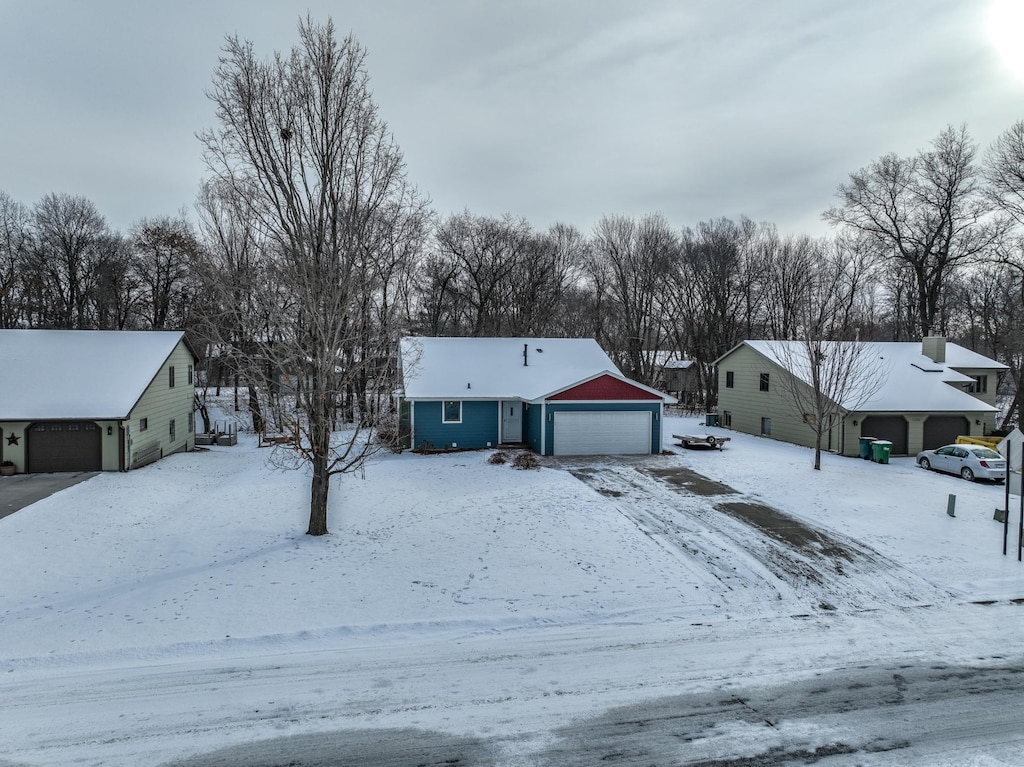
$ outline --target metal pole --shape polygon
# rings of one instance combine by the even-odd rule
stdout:
[[[1017,524],[1017,562],[1021,561],[1022,550],[1024,550],[1024,487],[1021,487],[1021,512]],[[1009,511],[1007,516],[1010,516]]]
[[[1005,511],[1003,522],[1003,556],[1007,554],[1008,529],[1009,507],[1009,500],[1011,465],[1011,457],[1013,453],[1011,441],[1007,440],[1006,445],[1007,452],[1006,459],[1007,470],[1005,484]],[[1024,504],[1024,487],[1019,491],[1021,492],[1022,504]],[[1022,484],[1024,484],[1024,475],[1022,475]]]

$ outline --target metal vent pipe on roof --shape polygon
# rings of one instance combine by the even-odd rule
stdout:
[[[524,343],[523,355],[524,363],[523,361],[524,366],[528,366],[528,344]]]

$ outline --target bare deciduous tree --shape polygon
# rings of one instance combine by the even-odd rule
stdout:
[[[468,312],[466,333],[473,336],[504,336],[511,307],[510,291],[530,240],[531,230],[526,220],[507,216],[501,219],[472,215],[467,211],[450,217],[436,229],[436,238],[440,254],[447,261],[457,266],[456,281],[448,284],[457,294]]]
[[[41,319],[41,324],[62,328],[86,329],[92,326],[89,307],[98,273],[102,240],[108,233],[107,224],[92,202],[84,198],[65,194],[48,194],[37,203],[33,211],[35,230],[34,245],[26,259],[27,266],[36,278],[45,313]]]
[[[176,217],[165,216],[141,221],[132,228],[132,241],[135,253],[135,270],[143,295],[147,326],[154,329],[183,326],[186,322],[188,308],[196,292],[192,277],[199,248],[198,240],[186,217],[182,214]]]
[[[367,322],[366,295],[379,295],[376,260],[380,257],[380,234],[388,222],[419,213],[418,195],[407,185],[402,157],[372,99],[364,49],[353,36],[337,41],[332,21],[318,26],[308,18],[299,24],[300,45],[265,62],[257,57],[251,43],[229,37],[208,95],[215,104],[219,127],[201,134],[208,167],[251,216],[267,240],[267,262],[261,299],[267,311],[267,325],[253,340],[252,358],[265,362],[261,385],[270,389],[284,378],[297,404],[290,426],[294,442],[284,457],[308,463],[312,472],[308,534],[328,533],[328,495],[331,476],[358,469],[376,448],[369,434],[390,401],[394,331],[386,317]],[[369,381],[363,400],[353,405],[348,423],[338,423],[339,409],[364,377]]]
[[[657,353],[667,338],[667,312],[664,297],[668,278],[679,251],[678,238],[661,214],[650,214],[637,221],[625,216],[604,216],[596,224],[593,238],[592,268],[594,284],[604,285],[615,313],[605,326],[606,338],[602,339],[613,357],[629,376],[651,385],[655,378]]]
[[[985,219],[991,208],[982,198],[975,161],[976,148],[965,128],[946,127],[934,140],[930,149],[905,159],[889,153],[867,167],[851,174],[849,182],[838,187],[840,204],[827,210],[823,216],[829,222],[856,230],[874,239],[881,256],[893,261],[913,279],[916,332],[926,336],[938,328],[936,323],[945,282],[956,269],[977,259],[996,243],[1004,232],[1004,228]]]
[[[1013,218],[1019,224],[1024,225],[1024,121],[1019,121],[998,137],[985,153],[984,175],[988,183],[986,193],[991,202]]]
[[[858,287],[856,264],[847,259],[843,250],[823,251],[820,242],[818,256],[808,263],[809,271],[802,282],[801,321],[793,333],[798,339],[772,341],[769,345],[778,363],[791,374],[781,379],[794,413],[814,432],[814,470],[820,470],[822,447],[830,432],[839,425],[847,414],[861,408],[882,386],[888,373],[884,361],[873,343],[854,340],[837,340],[836,336],[842,329],[845,310]]]
[[[139,307],[142,297],[130,242],[118,234],[109,234],[100,240],[98,245],[101,255],[96,265],[96,272],[91,303],[94,308],[93,326],[97,329],[110,329],[123,330],[146,326],[139,316]]]
[[[662,291],[666,297],[670,328],[675,348],[688,354],[694,362],[704,407],[712,407],[716,401],[714,361],[740,341],[760,335],[760,317],[765,296],[762,289],[765,279],[764,247],[758,247],[758,242],[770,237],[768,225],[758,225],[748,219],[737,222],[722,218],[699,223],[696,228],[683,230],[680,255]]]
[[[7,328],[18,327],[24,319],[24,286],[22,280],[22,265],[31,248],[32,239],[31,214],[23,204],[17,202],[4,192],[0,191],[0,327]]]

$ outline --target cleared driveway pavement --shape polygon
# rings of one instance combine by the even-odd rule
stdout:
[[[98,472],[68,472],[66,473],[26,474],[0,477],[0,519],[59,491],[95,476]]]

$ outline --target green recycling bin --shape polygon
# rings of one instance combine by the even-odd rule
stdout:
[[[877,439],[871,436],[863,437],[863,436],[859,438],[860,450],[860,457],[863,459],[872,459],[871,443]]]
[[[889,464],[889,458],[891,453],[892,445],[891,441],[883,440],[875,440],[871,445],[871,460],[876,463]]]

